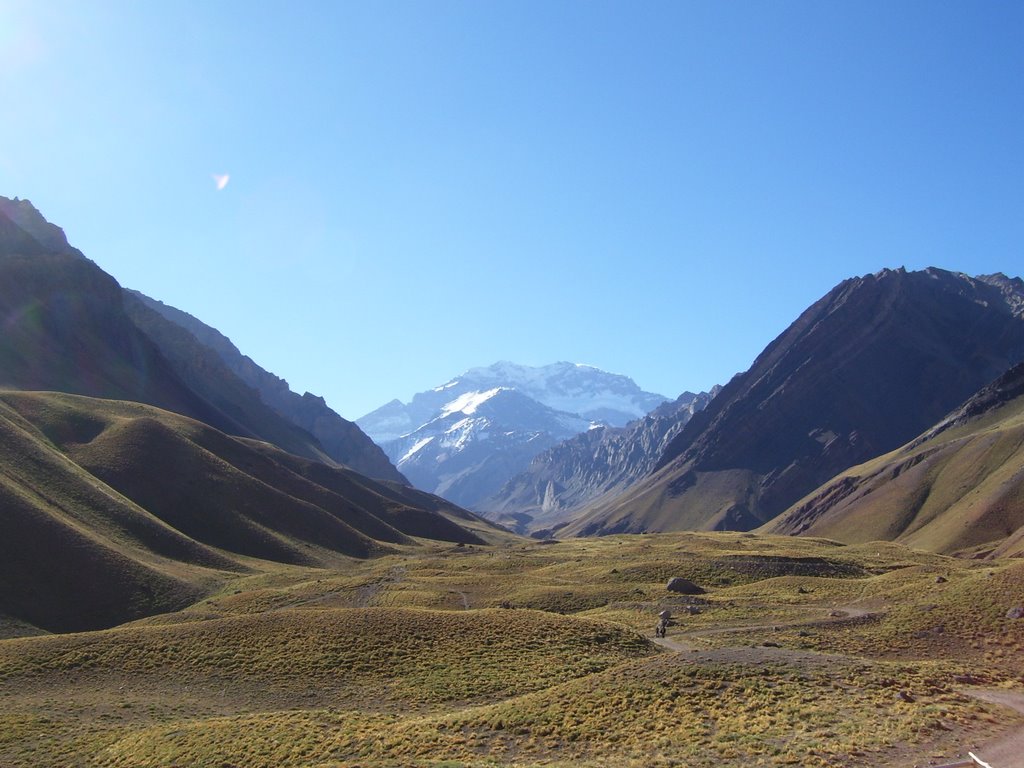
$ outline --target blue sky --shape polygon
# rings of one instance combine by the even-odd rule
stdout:
[[[1021,275],[1024,249],[1024,6],[1018,2],[480,2],[0,2],[0,194],[29,198],[91,258],[121,282],[189,312],[224,332],[259,364],[325,399],[348,419],[501,358],[534,365],[569,359],[631,376],[644,388],[671,396],[721,383],[742,369],[809,304],[845,278],[899,265]]]

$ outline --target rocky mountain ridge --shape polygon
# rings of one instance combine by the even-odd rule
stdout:
[[[307,392],[300,396],[291,390],[287,381],[265,370],[239,351],[229,338],[191,315],[136,291],[126,291],[126,305],[135,322],[141,325],[181,371],[189,371],[192,385],[202,387],[205,380],[214,379],[207,388],[212,396],[230,386],[235,377],[263,403],[285,421],[315,437],[324,456],[371,477],[398,482],[406,482],[381,449],[354,424],[330,409],[323,398]],[[154,314],[167,322],[161,324]],[[220,366],[226,367],[227,371],[217,371]]]
[[[286,382],[258,367],[219,332],[178,310],[120,286],[117,281],[69,244],[63,230],[47,221],[29,201],[0,197],[0,307],[11,320],[0,345],[0,386],[33,390],[44,389],[147,403],[197,418],[231,434],[267,440],[301,456],[342,464],[381,479],[406,483],[381,450],[354,425],[331,411],[320,397],[292,393]]]
[[[646,414],[669,398],[642,390],[628,377],[603,371],[588,365],[562,362],[536,367],[501,361],[490,366],[473,368],[437,387],[414,395],[408,404],[394,400],[355,421],[377,444],[384,444],[410,433],[437,416],[451,402],[464,394],[485,392],[497,388],[514,389],[552,410],[575,415],[589,421],[621,426]]]
[[[694,415],[704,409],[721,387],[714,387],[710,393],[684,393],[673,402],[664,403],[645,416],[622,427],[601,426],[559,443],[535,457],[527,469],[507,482],[497,494],[481,504],[480,509],[484,514],[521,533],[548,534],[569,521],[582,506],[604,494],[621,492],[653,470],[667,445]]]
[[[1021,311],[1024,283],[998,274],[981,278],[931,268],[916,273],[897,268],[846,280],[814,304],[761,353],[749,370],[730,381],[706,409],[695,416],[669,444],[655,472],[617,497],[599,498],[563,532],[567,535],[687,529],[749,529],[770,520],[813,489],[846,468],[893,449],[922,432],[974,392],[1024,357],[1024,318]]]

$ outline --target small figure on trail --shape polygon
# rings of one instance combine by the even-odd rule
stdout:
[[[666,629],[665,625],[659,621],[655,628],[655,638],[665,638]]]
[[[668,610],[660,612],[659,617],[659,621],[655,629],[655,636],[663,639],[666,635],[667,629],[671,619],[671,614]]]

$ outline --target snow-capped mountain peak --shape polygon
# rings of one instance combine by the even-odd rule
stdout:
[[[537,367],[502,361],[489,366],[471,369],[441,385],[415,395],[408,404],[392,402],[357,420],[358,425],[376,441],[414,484],[469,507],[498,490],[504,482],[527,466],[532,457],[554,444],[601,424],[620,425],[646,414],[666,400],[663,396],[641,390],[631,379],[584,364],[563,362]]]

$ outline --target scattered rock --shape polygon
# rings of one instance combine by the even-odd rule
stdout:
[[[898,698],[903,701],[909,703],[913,703],[917,700],[906,690],[901,690],[898,694]]]
[[[661,620],[666,623],[670,621],[672,617],[671,611],[667,610],[662,610],[658,615]]]
[[[763,648],[764,647],[778,648],[782,647],[778,643],[771,641],[766,641],[762,643]]]
[[[691,595],[704,594],[705,590],[692,582],[682,577],[672,577],[666,585],[666,589],[671,592]]]
[[[810,590],[803,586],[801,586],[797,589],[798,594],[809,594]]]
[[[936,577],[935,582],[936,584],[940,584],[948,582],[946,578],[940,575]]]
[[[701,613],[701,609],[695,605],[690,605],[686,607],[686,613],[690,615],[696,615]]]
[[[1006,618],[1009,619],[1015,620],[1024,618],[1024,606],[1015,606],[1009,610],[1006,614]]]
[[[983,679],[969,674],[964,675],[954,675],[953,679],[955,683],[967,685],[977,685],[985,682]]]

